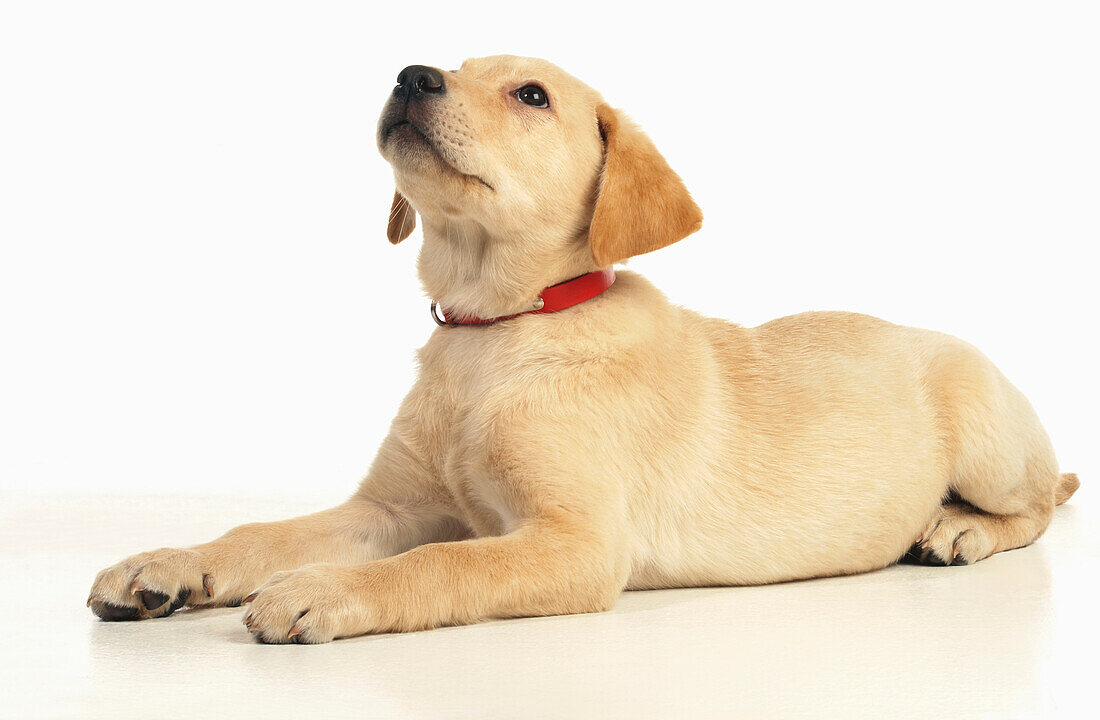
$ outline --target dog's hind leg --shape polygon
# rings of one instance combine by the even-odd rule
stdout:
[[[1079,484],[1075,474],[1060,475],[1051,443],[1029,402],[986,358],[973,349],[956,349],[954,353],[941,355],[933,368],[933,387],[942,402],[945,445],[952,459],[951,486],[954,496],[932,517],[910,555],[926,563],[942,565],[969,564],[999,552],[1026,546],[1036,540],[1050,523],[1055,505],[1067,500]]]
[[[945,503],[927,527],[909,555],[923,564],[936,565],[961,565],[970,564],[996,553],[1025,546],[1037,539],[1049,525],[1055,502],[1052,496],[1045,499],[1037,499],[1021,510],[1012,514],[989,512],[962,500]]]

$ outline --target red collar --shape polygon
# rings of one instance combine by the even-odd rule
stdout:
[[[525,314],[539,314],[556,312],[576,305],[599,295],[609,288],[615,281],[615,270],[609,267],[603,270],[589,273],[544,289],[535,303],[535,308],[516,314],[485,319],[474,317],[461,317],[452,315],[437,306],[436,302],[431,302],[431,315],[438,325],[486,325],[513,318]]]

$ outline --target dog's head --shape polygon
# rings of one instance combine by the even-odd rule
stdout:
[[[377,139],[380,152],[393,165],[397,188],[388,228],[389,241],[398,243],[414,230],[416,210],[434,227],[475,223],[496,237],[519,238],[550,245],[586,244],[597,268],[676,242],[701,227],[701,212],[680,180],[644,133],[618,111],[607,106],[598,93],[551,63],[536,59],[498,56],[468,60],[456,72],[416,65],[404,69],[379,121]]]

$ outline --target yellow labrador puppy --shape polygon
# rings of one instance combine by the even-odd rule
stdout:
[[[806,313],[748,329],[677,307],[639,275],[608,270],[616,263],[677,241],[701,227],[701,212],[646,135],[590,88],[548,62],[512,56],[469,60],[456,72],[415,65],[403,71],[378,125],[378,146],[394,169],[397,189],[387,233],[394,244],[411,234],[419,213],[425,235],[418,268],[440,326],[420,353],[420,374],[359,491],[336,509],[281,522],[240,526],[206,545],[140,553],[98,574],[88,604],[106,620],[160,618],[183,606],[251,605],[244,624],[261,641],[315,643],[367,633],[416,630],[489,618],[590,612],[610,609],[623,589],[755,584],[868,571],[890,565],[909,552],[923,562],[964,565],[1035,541],[1079,483],[1072,474],[1060,475],[1050,441],[1028,402],[978,350],[955,338],[849,313]]]

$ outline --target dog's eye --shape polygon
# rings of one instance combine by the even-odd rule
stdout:
[[[540,86],[531,84],[520,88],[515,94],[518,100],[523,103],[533,107],[544,108],[548,107],[548,98],[546,93]]]

